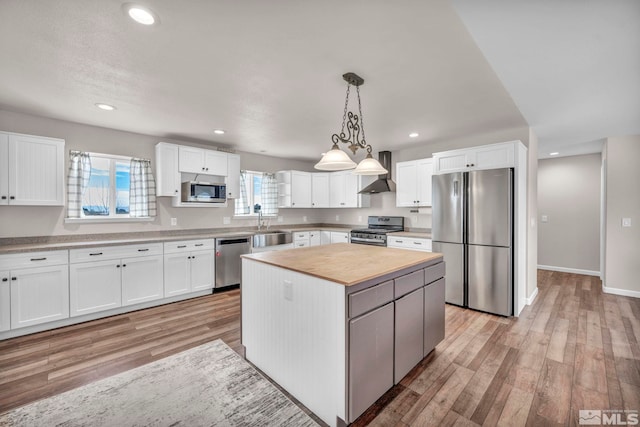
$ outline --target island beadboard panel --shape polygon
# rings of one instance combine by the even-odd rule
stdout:
[[[443,256],[438,253],[430,253],[346,243],[340,243],[326,246],[303,248],[292,251],[269,252],[242,256],[246,258],[303,273],[326,280],[347,286],[351,286],[404,269],[432,261]]]

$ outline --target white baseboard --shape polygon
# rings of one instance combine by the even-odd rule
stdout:
[[[603,292],[605,293],[631,297],[640,298],[640,291],[636,291],[617,288],[615,288],[603,286]]]
[[[538,294],[538,288],[536,287],[534,291],[530,297],[526,298],[526,303],[527,305],[531,305],[535,299]]]
[[[553,266],[543,265],[538,265],[538,269],[554,271],[570,273],[585,275],[596,276],[600,277],[600,271],[596,271],[579,269],[570,268]]]

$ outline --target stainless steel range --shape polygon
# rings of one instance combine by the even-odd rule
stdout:
[[[379,246],[386,246],[387,233],[393,232],[404,231],[404,217],[370,216],[368,218],[368,228],[351,230],[350,236],[351,238],[351,243],[363,244]]]

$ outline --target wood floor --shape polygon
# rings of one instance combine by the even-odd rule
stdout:
[[[354,426],[373,425],[385,426],[426,425],[578,425],[578,409],[621,409],[640,410],[640,300],[602,293],[599,278],[546,271],[539,271],[539,294],[533,305],[527,307],[519,318],[508,319],[450,306],[446,308],[446,338],[428,357],[355,422]],[[127,370],[220,337],[233,348],[239,349],[239,290],[231,291],[0,342],[0,412]]]

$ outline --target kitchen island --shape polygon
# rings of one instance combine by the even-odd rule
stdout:
[[[395,385],[444,338],[444,279],[445,267],[441,254],[344,243],[247,255],[243,255],[241,295],[242,315],[241,336],[246,358],[332,427],[352,422],[389,389]]]

